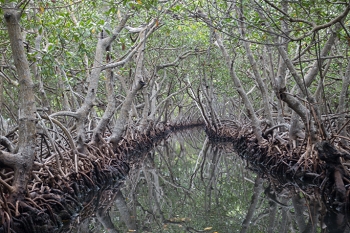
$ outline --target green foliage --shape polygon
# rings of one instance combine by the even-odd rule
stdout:
[[[93,62],[97,42],[103,30],[104,36],[111,35],[121,17],[128,11],[131,15],[127,26],[138,27],[156,17],[158,29],[146,40],[145,68],[151,75],[156,66],[173,62],[182,54],[188,51],[195,53],[180,61],[174,66],[158,71],[157,75],[167,77],[162,83],[164,90],[157,98],[158,102],[185,86],[187,78],[195,90],[202,85],[209,85],[213,87],[218,103],[228,97],[238,97],[237,93],[231,79],[228,67],[224,60],[220,49],[216,46],[213,32],[220,34],[229,53],[229,57],[234,60],[234,66],[246,92],[256,84],[241,41],[250,41],[250,47],[257,62],[263,79],[267,81],[271,92],[273,84],[269,82],[277,72],[278,54],[273,45],[278,34],[286,39],[301,37],[313,29],[309,22],[319,25],[324,24],[335,18],[344,11],[344,5],[321,0],[303,1],[288,1],[288,16],[266,2],[241,1],[234,6],[228,1],[223,0],[213,1],[187,1],[175,4],[170,1],[146,0],[123,0],[120,5],[113,2],[97,1],[72,2],[66,1],[31,1],[22,12],[21,21],[28,49],[27,54],[29,61],[40,69],[40,77],[45,83],[48,96],[53,106],[58,106],[55,99],[62,94],[51,89],[62,90],[60,80],[66,88],[79,89],[79,85],[85,85]],[[122,57],[137,41],[137,34],[130,33],[123,29],[113,46],[112,60]],[[299,46],[303,49],[317,41],[319,47],[323,47],[329,35],[326,28],[317,32],[318,40],[313,33],[298,42],[289,42],[288,51],[291,57],[295,56]],[[330,65],[330,80],[337,80],[334,84],[330,81],[326,86],[325,92],[330,95],[337,93],[340,87],[338,66]],[[339,44],[337,50],[338,54],[349,55],[349,34],[345,29],[338,32]],[[124,77],[129,87],[135,67],[134,61],[113,72]],[[4,58],[8,64],[12,64],[6,31],[2,30],[0,36]],[[271,46],[273,70],[262,72],[266,65],[261,59],[265,46]],[[194,103],[184,91],[180,96],[174,96],[169,101],[174,103],[181,101],[189,105]],[[240,30],[240,21],[237,9],[242,10],[247,33],[241,39]],[[255,89],[250,95],[253,105],[259,108],[261,99],[259,90]],[[316,46],[312,46],[300,60],[316,59]],[[98,97],[102,102],[106,100],[103,75],[101,76]],[[197,15],[199,10],[206,14],[211,23],[210,25]],[[304,62],[296,67],[299,71],[307,68],[311,63]],[[291,77],[286,84],[289,91],[296,84]],[[283,24],[287,25],[290,32],[287,36],[281,32]],[[277,8],[282,9],[282,1],[271,1]],[[118,82],[116,89],[124,96],[124,91]],[[15,79],[10,70],[5,70],[6,76]],[[14,88],[10,82],[5,82],[4,86],[8,89]],[[64,70],[67,76],[66,78],[58,71],[58,67]],[[36,48],[35,41],[41,36],[40,46]],[[344,29],[350,25],[347,19],[344,23]],[[311,86],[311,91],[315,92],[315,86]],[[142,102],[143,97],[139,96],[138,101]]]

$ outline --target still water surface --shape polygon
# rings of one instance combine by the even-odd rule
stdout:
[[[91,210],[83,212],[72,226],[70,232],[112,232],[206,232],[210,233],[245,232],[349,232],[345,216],[329,213],[320,205],[321,201],[316,195],[310,195],[291,184],[280,184],[269,175],[258,175],[250,165],[235,154],[231,144],[211,144],[202,131],[184,131],[172,135],[147,154],[138,154],[130,156],[134,162],[128,178],[119,186],[104,192],[93,201]]]

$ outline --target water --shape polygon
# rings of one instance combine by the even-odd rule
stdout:
[[[96,197],[91,207],[90,216],[84,212],[79,216],[71,227],[70,232],[199,232],[343,232],[350,232],[346,228],[347,220],[345,216],[330,213],[321,205],[322,201],[317,193],[317,187],[311,187],[315,192],[306,192],[291,184],[280,184],[272,177],[268,175],[257,175],[252,168],[233,151],[231,144],[213,144],[208,141],[204,133],[199,131],[184,131],[173,135],[145,155],[133,155],[134,162],[129,176],[123,185],[114,189],[103,192],[101,196]]]

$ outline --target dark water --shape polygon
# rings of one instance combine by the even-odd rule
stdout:
[[[328,211],[323,207],[321,198],[317,193],[317,187],[310,186],[307,192],[293,184],[279,184],[275,179],[268,175],[257,175],[252,167],[234,153],[231,144],[213,144],[209,142],[203,132],[192,131],[178,133],[172,136],[146,155],[136,155],[132,157],[135,161],[129,176],[122,186],[106,191],[96,198],[82,213],[71,226],[70,232],[207,232],[309,232],[348,232],[346,217],[340,214],[334,214]]]

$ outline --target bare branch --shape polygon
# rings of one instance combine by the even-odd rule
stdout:
[[[4,136],[0,136],[0,144],[6,147],[9,151],[10,152],[14,152],[15,147],[14,146],[12,142],[6,137]]]

